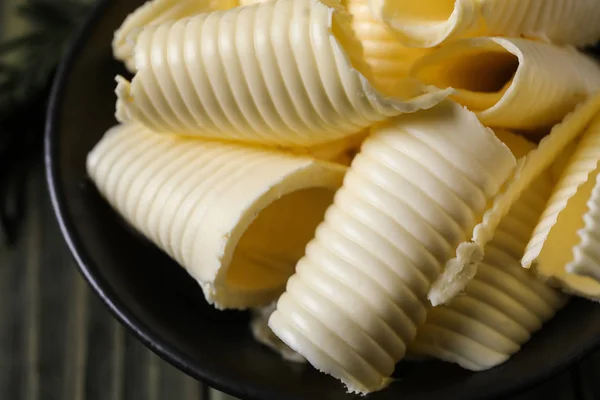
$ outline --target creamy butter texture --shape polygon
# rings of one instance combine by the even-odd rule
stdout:
[[[597,174],[595,183],[592,176],[591,178],[594,183],[594,187],[586,205],[587,209],[583,219],[584,225],[577,232],[579,242],[573,247],[573,259],[566,265],[565,270],[570,274],[584,278],[589,278],[595,281],[595,283],[600,283],[600,257],[599,253],[600,245],[600,241],[598,234],[600,223],[600,179]],[[592,300],[600,300],[597,296]],[[587,283],[591,286],[595,285]]]
[[[407,355],[435,357],[477,372],[504,363],[574,295],[600,301],[600,67],[598,61],[577,48],[600,40],[600,0],[151,0],[131,13],[114,34],[113,53],[133,75],[130,79],[117,75],[115,117],[121,124],[109,130],[87,157],[87,172],[101,194],[126,221],[188,271],[199,284],[208,302],[220,309],[248,309],[251,313],[249,335],[287,361],[307,363],[341,381],[349,391],[364,394],[388,387],[397,362]]]
[[[537,148],[531,151],[520,159],[514,174],[495,197],[491,206],[485,213],[482,221],[474,228],[472,241],[477,244],[483,249],[492,238],[501,220],[518,200],[522,193],[545,171],[552,166],[553,160],[555,160],[572,146],[575,141],[582,135],[593,118],[600,113],[600,92],[589,100],[579,106],[560,123],[553,128],[549,135],[541,140]]]
[[[404,356],[407,346],[415,337],[417,327],[425,321],[429,287],[443,269],[445,262],[453,256],[459,243],[467,237],[483,213],[489,200],[500,188],[515,167],[515,160],[509,149],[477,121],[474,115],[454,103],[446,102],[428,111],[396,118],[374,129],[353,162],[335,199],[306,249],[306,255],[297,263],[295,275],[290,278],[269,323],[275,334],[317,368],[341,380],[351,392],[365,393],[385,387],[396,363]]]
[[[597,238],[600,227],[596,225],[598,203],[597,194],[600,187],[596,182],[600,168],[600,117],[597,117],[586,130],[581,141],[570,158],[530,240],[522,261],[524,266],[533,269],[537,274],[569,292],[600,300],[600,277],[596,271],[600,268],[596,254],[599,243]]]
[[[600,37],[600,26],[596,23],[600,18],[600,9],[596,0],[424,0],[414,1],[392,0],[369,0],[374,14],[381,20],[390,25],[405,44],[416,47],[433,47],[457,38],[475,36],[496,36],[527,37],[555,43],[582,46],[595,43]]]
[[[120,27],[115,33],[112,45],[113,51],[115,58],[124,62],[129,71],[135,72],[134,50],[138,35],[143,30],[144,26],[163,23],[170,20],[174,20],[206,12],[229,9],[236,6],[236,0],[150,0],[128,16]]]
[[[482,241],[480,235],[476,233],[481,226],[485,224],[485,219],[475,227],[473,234],[469,239],[464,241],[458,246],[454,257],[446,262],[443,272],[432,285],[427,297],[434,307],[447,303],[461,294],[467,285],[475,276],[483,258],[484,252],[483,247],[489,238]],[[495,128],[494,132],[498,138],[509,148],[515,158],[520,159],[524,161],[523,157],[529,154],[536,146],[524,138],[512,132],[503,129]],[[484,215],[490,213],[493,209],[488,209]],[[498,229],[494,225],[493,230]]]
[[[403,89],[402,80],[407,77],[410,67],[421,57],[431,52],[431,50],[406,47],[398,40],[388,26],[374,17],[369,7],[368,0],[345,0],[344,4],[352,18],[351,28],[362,47],[363,57],[369,68],[366,76],[376,89],[385,94],[393,96],[397,90],[401,94]]]
[[[414,81],[403,87],[403,93],[396,98],[387,98],[377,92],[359,71],[366,69],[360,59],[360,46],[350,31],[347,13],[333,1],[332,7],[318,1],[278,0],[146,27],[139,35],[135,49],[136,74],[131,83],[118,77],[116,115],[119,122],[137,121],[156,131],[282,146],[312,146],[353,135],[376,122],[392,116],[434,106],[451,92],[428,88]]]
[[[485,248],[485,257],[478,266],[476,275],[468,284],[462,294],[456,297],[447,305],[433,308],[429,311],[425,325],[419,328],[417,337],[409,347],[411,354],[426,355],[457,363],[464,368],[477,371],[491,368],[506,361],[549,319],[566,303],[566,296],[551,288],[521,267],[520,258],[551,193],[553,185],[551,173],[546,170],[521,196],[500,223],[492,240]],[[526,153],[531,146],[517,139],[510,139],[506,133],[500,133],[514,145],[510,148],[516,156]]]
[[[527,130],[549,127],[559,122],[581,102],[600,90],[600,67],[596,60],[570,47],[562,47],[523,39],[486,37],[460,40],[449,44],[418,60],[411,70],[411,75],[427,83],[441,87],[453,87],[458,91],[452,98],[477,113],[478,118],[488,126]]]
[[[125,125],[111,129],[89,155],[87,162],[88,173],[102,194],[129,223],[182,265],[200,284],[208,301],[219,308],[245,308],[269,304],[282,292],[287,279],[293,272],[296,261],[302,256],[304,247],[313,234],[342,179],[344,167],[303,157],[227,144],[192,140],[154,133],[139,125]]]

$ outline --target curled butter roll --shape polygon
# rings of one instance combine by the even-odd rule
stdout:
[[[505,184],[502,189],[494,198],[491,205],[484,214],[482,220],[473,230],[473,235],[471,239],[462,243],[462,245],[476,244],[482,252],[488,242],[493,238],[500,222],[526,189],[545,171],[549,169],[553,172],[553,161],[570,148],[575,141],[581,136],[591,121],[600,111],[600,93],[580,105],[559,124],[554,127],[549,135],[540,141],[538,147],[530,151],[525,150],[526,155],[520,159],[513,175]],[[458,256],[454,259],[450,260],[444,272],[433,285],[428,297],[432,305],[437,306],[447,303],[463,290],[471,277],[470,273],[476,272],[476,268],[471,265],[463,265]],[[468,276],[460,276],[463,268]],[[457,270],[448,272],[449,267]],[[457,276],[462,279],[455,279]]]
[[[571,47],[562,47],[522,39],[486,37],[460,40],[443,47],[417,61],[411,70],[411,75],[428,84],[444,87],[454,87],[457,91],[452,98],[477,113],[478,118],[487,126],[529,130],[552,126],[557,123],[579,103],[600,89],[600,67],[595,60]]]
[[[132,13],[128,15],[122,24],[115,33],[112,44],[113,54],[116,59],[124,62],[127,69],[131,72],[135,72],[134,48],[139,34],[146,25],[159,24],[170,20],[174,20],[210,11],[230,9],[237,5],[235,0],[149,0]]]
[[[324,222],[317,228],[315,238],[307,245],[306,250],[269,320],[269,325],[277,336],[290,347],[302,355],[316,368],[341,380],[351,392],[368,393],[385,387],[396,363],[404,357],[407,345],[414,339],[417,327],[425,321],[427,294],[431,284],[441,272],[445,262],[454,255],[458,244],[468,236],[490,200],[509,176],[515,165],[515,160],[507,147],[495,137],[492,131],[482,126],[473,114],[452,102],[445,102],[431,110],[400,116],[375,127],[351,165],[331,207],[326,212]]]
[[[588,128],[567,164],[537,225],[522,259],[523,266],[529,268],[551,284],[562,288],[567,292],[587,297],[596,300],[600,300],[600,280],[596,271],[600,270],[597,254],[599,245],[596,221],[598,194],[597,176],[600,170],[600,113]]]
[[[431,356],[445,361],[457,363],[464,368],[477,371],[492,368],[508,360],[547,321],[566,303],[566,297],[543,282],[521,267],[520,260],[532,233],[552,191],[553,183],[550,172],[545,172],[525,191],[500,223],[493,239],[485,248],[485,257],[478,266],[476,275],[468,284],[462,294],[456,297],[447,305],[432,308],[428,313],[426,323],[418,329],[417,337],[409,347],[409,354]]]
[[[600,20],[600,4],[595,0],[432,0],[409,1],[389,0],[370,0],[371,7],[375,15],[394,29],[400,40],[407,45],[415,47],[434,47],[452,39],[474,36],[493,36],[526,37],[554,43],[581,46],[592,44],[600,39],[600,26],[594,22]]]
[[[364,59],[370,70],[367,77],[376,89],[385,94],[393,96],[400,87],[403,78],[407,78],[409,69],[415,61],[431,51],[423,49],[408,48],[399,41],[388,26],[374,17],[369,7],[368,0],[344,0],[344,5],[352,17],[352,29],[361,45]]]
[[[434,106],[452,91],[427,88],[415,80],[408,80],[402,87],[403,93],[394,98],[387,98],[375,91],[360,71],[368,69],[361,60],[360,44],[355,39],[350,29],[349,16],[336,0],[329,0],[330,6],[317,0],[276,0],[264,3],[196,16],[181,20],[146,27],[139,36],[135,50],[137,73],[130,84],[119,76],[116,92],[118,97],[116,115],[120,122],[137,121],[157,132],[169,132],[242,142],[289,147],[311,147],[350,136],[388,117]]]
[[[590,123],[600,111],[600,92],[581,104],[560,123],[553,127],[549,135],[540,141],[538,147],[527,154],[519,163],[512,178],[508,181],[503,189],[494,199],[492,207],[484,215],[483,221],[474,229],[473,241],[483,248],[491,239],[500,221],[508,212],[512,206],[518,199],[523,191],[527,189],[542,173],[553,165],[554,160],[558,159],[561,154],[567,151],[577,139],[583,135]]]
[[[112,128],[87,157],[87,171],[100,192],[125,220],[185,268],[200,284],[207,300],[218,308],[245,308],[265,305],[277,299],[314,232],[342,179],[346,167],[305,157],[222,143],[186,139],[171,135],[156,134],[139,125],[125,125]]]

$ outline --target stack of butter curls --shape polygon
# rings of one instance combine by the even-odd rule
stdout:
[[[600,1],[588,0],[268,0],[151,0],[130,14],[115,34],[112,51],[132,75],[116,77],[116,126],[110,129],[87,157],[87,171],[101,194],[127,222],[181,265],[198,282],[208,302],[220,309],[250,309],[254,315],[250,328],[257,339],[292,361],[304,361],[341,381],[350,392],[369,393],[387,387],[396,364],[406,356],[439,358],[471,370],[485,370],[505,362],[574,295],[600,300],[600,65],[581,49],[600,40]]]

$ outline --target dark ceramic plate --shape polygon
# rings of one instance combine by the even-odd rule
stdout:
[[[126,228],[98,194],[85,175],[85,156],[115,121],[113,117],[115,98],[113,93],[115,75],[125,70],[112,59],[110,45],[113,33],[128,12],[132,11],[141,1],[101,0],[75,41],[57,76],[48,115],[45,155],[49,185],[56,213],[66,240],[85,278],[116,316],[155,352],[187,373],[217,388],[242,398],[259,399],[349,399],[341,384],[309,367],[286,363],[277,355],[253,341],[249,331],[247,314],[238,312],[219,312],[207,305],[197,284],[169,258]],[[433,362],[414,364],[403,362],[397,366],[396,376],[400,379],[386,390],[367,397],[374,400],[394,399],[413,400],[451,399],[464,400],[503,397],[548,378],[592,350],[600,341],[600,306],[576,299],[525,346],[522,351],[505,364],[489,371],[473,374],[449,364]]]

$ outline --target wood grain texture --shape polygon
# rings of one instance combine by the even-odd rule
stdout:
[[[29,184],[28,215],[21,238],[15,247],[10,249],[0,246],[0,399],[25,400],[203,400],[203,385],[182,373],[162,360],[125,331],[88,287],[78,272],[64,243],[53,214],[44,185],[41,168],[37,168]]]

